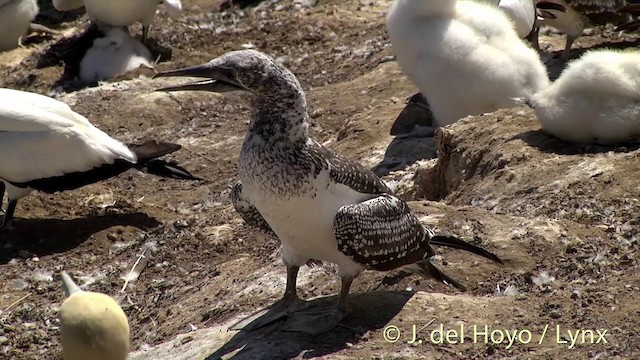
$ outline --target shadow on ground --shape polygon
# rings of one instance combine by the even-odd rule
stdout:
[[[14,258],[21,257],[21,254],[27,253],[40,257],[56,253],[61,253],[74,248],[83,243],[95,233],[116,226],[132,226],[142,229],[152,229],[162,224],[158,221],[142,213],[133,213],[129,214],[118,214],[77,218],[69,220],[53,219],[23,219],[14,222],[14,229],[8,232],[0,233],[0,242],[3,246],[0,250],[0,264],[5,264]]]
[[[350,314],[340,325],[330,332],[317,336],[294,332],[286,332],[281,329],[286,321],[280,321],[276,323],[251,332],[240,331],[224,345],[213,353],[206,357],[206,360],[227,359],[273,359],[298,358],[307,359],[334,353],[358,343],[372,330],[381,329],[399,313],[414,293],[398,291],[394,292],[370,292],[352,295],[349,299]],[[312,306],[327,306],[329,302],[334,303],[338,300],[336,296],[332,296],[310,300],[317,303]]]

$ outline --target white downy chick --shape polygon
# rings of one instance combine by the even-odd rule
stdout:
[[[86,53],[80,64],[80,79],[85,82],[93,82],[110,79],[142,66],[153,67],[153,60],[151,52],[141,43],[133,38],[124,29],[117,27],[112,27],[105,32],[105,37],[95,39],[93,45]]]
[[[613,145],[636,141],[640,138],[640,52],[622,52],[610,50],[595,50],[586,53],[578,59],[571,62],[561,75],[553,84],[534,95],[529,101],[545,131],[563,140],[578,143],[589,143]]]
[[[549,84],[547,72],[537,53],[520,39],[506,15],[494,6],[470,1],[436,0],[395,0],[387,15],[387,28],[397,61],[407,76],[418,86],[430,105],[438,126],[445,126],[467,116],[493,112],[499,109],[519,106],[514,98],[529,97]]]

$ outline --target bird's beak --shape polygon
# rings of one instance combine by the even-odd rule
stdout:
[[[550,1],[541,1],[536,4],[536,8],[540,9],[541,10],[553,10],[562,12],[566,12],[567,11],[566,7],[560,4]]]
[[[206,63],[205,64],[157,73],[153,78],[164,77],[198,77],[207,78],[207,80],[198,81],[181,85],[171,86],[158,89],[155,91],[204,91],[220,93],[241,90],[248,91],[237,79],[233,71]]]

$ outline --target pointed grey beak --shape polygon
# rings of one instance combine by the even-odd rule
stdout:
[[[154,91],[204,91],[221,93],[240,90],[244,91],[248,91],[236,78],[235,74],[232,70],[211,65],[208,63],[205,64],[174,70],[167,71],[156,74],[153,78],[166,77],[200,77],[209,79],[180,85],[165,87]]]

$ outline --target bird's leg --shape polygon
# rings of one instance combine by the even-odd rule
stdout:
[[[538,24],[536,24],[529,35],[525,38],[528,42],[529,41],[533,49],[540,53],[541,51],[539,44],[539,31],[540,29]]]
[[[321,308],[316,311],[295,314],[285,325],[284,331],[301,332],[313,335],[321,334],[331,330],[337,326],[347,315],[347,299],[354,276],[342,276],[342,286],[337,305],[326,308]]]
[[[299,266],[291,266],[287,265],[287,276],[286,289],[283,298],[278,301],[268,308],[255,313],[235,324],[229,330],[245,330],[250,331],[258,329],[272,323],[306,307],[306,302],[300,299],[297,294],[296,284],[298,272],[300,268]]]
[[[6,187],[5,183],[2,181],[0,181],[0,215],[4,215],[5,212],[2,206],[4,198],[4,195]]]
[[[565,48],[561,57],[561,60],[566,61],[569,59],[571,52],[571,48],[573,43],[576,39],[576,37],[574,37],[567,35],[566,38],[566,43]]]
[[[6,211],[3,217],[2,222],[0,226],[0,232],[10,230],[13,216],[17,204],[17,200],[10,200]]]
[[[144,24],[143,26],[142,42],[146,47],[147,43],[148,35],[150,25],[145,26]]]

